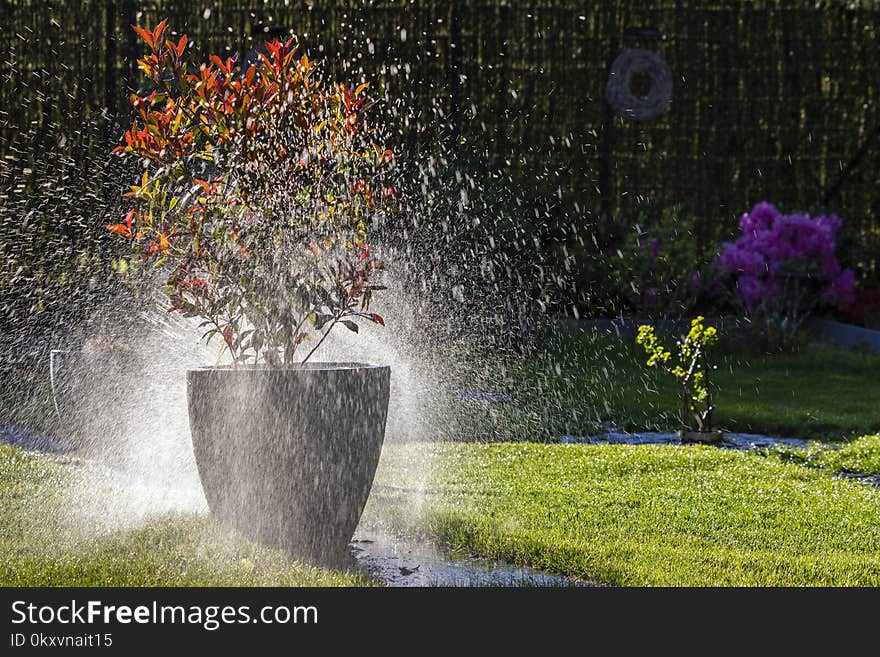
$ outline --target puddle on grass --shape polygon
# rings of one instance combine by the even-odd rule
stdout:
[[[864,484],[876,487],[880,487],[880,474],[849,473],[843,472],[845,473],[839,473],[834,477],[838,479],[854,480]]]
[[[378,533],[357,533],[350,547],[358,566],[364,573],[388,586],[401,587],[584,587],[592,584],[532,569],[492,560],[472,558],[450,558],[433,545],[413,542]]]

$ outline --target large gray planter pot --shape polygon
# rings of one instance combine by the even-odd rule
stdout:
[[[260,367],[195,369],[187,372],[189,415],[195,459],[209,508],[217,519],[268,546],[282,548],[297,557],[322,564],[337,564],[343,559],[370,492],[384,437],[390,386],[390,367],[351,363],[314,363],[283,371]]]

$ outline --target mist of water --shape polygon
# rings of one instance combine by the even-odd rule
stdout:
[[[82,488],[71,493],[77,498],[74,506],[82,513],[98,515],[107,527],[134,526],[156,513],[180,511],[203,511],[207,509],[192,451],[187,405],[186,370],[218,363],[217,345],[203,345],[193,322],[166,316],[162,307],[143,312],[136,339],[124,338],[123,369],[106,370],[87,361],[70,381],[58,386],[58,394],[71,396],[57,421],[62,437],[76,425],[78,451],[86,455],[88,473],[102,481],[92,488],[87,477]],[[385,439],[387,444],[447,438],[437,410],[438,401],[450,397],[449,376],[465,370],[462,363],[407,332],[406,309],[413,306],[393,291],[377,304],[376,309],[390,318],[386,327],[365,324],[357,335],[342,329],[333,332],[316,353],[312,361],[359,362],[391,366],[392,382]],[[434,464],[427,460],[414,470],[408,485],[414,492],[424,489]],[[102,335],[118,336],[120,332],[108,319]],[[96,360],[114,357],[114,351],[95,351]],[[413,512],[417,513],[420,502],[414,498]],[[405,318],[399,326],[393,318]]]
[[[5,265],[7,290],[20,284],[22,294],[5,294],[3,356],[17,376],[26,371],[47,371],[47,349],[88,349],[91,343],[115,345],[127,354],[128,369],[108,383],[89,379],[95,372],[79,371],[74,406],[88,449],[84,484],[71,494],[71,508],[105,530],[137,525],[152,515],[169,511],[206,511],[206,504],[193,458],[186,401],[186,369],[217,363],[216,348],[201,344],[195,323],[169,316],[152,294],[128,287],[114,271],[112,245],[99,226],[119,219],[119,193],[131,177],[127,165],[107,155],[120,128],[107,115],[94,115],[73,134],[63,134],[60,124],[38,132],[23,130],[0,163],[0,257]],[[537,319],[553,302],[546,290],[567,285],[562,276],[550,277],[538,262],[547,249],[538,236],[552,209],[527,215],[513,180],[502,173],[482,180],[468,171],[439,99],[429,108],[414,108],[395,94],[394,76],[408,83],[409,65],[392,61],[384,71],[392,81],[385,90],[382,131],[399,139],[415,134],[424,140],[424,158],[400,165],[399,180],[412,200],[408,220],[385,231],[388,290],[377,296],[374,309],[386,318],[387,327],[362,326],[358,335],[337,329],[314,356],[313,361],[358,361],[392,366],[392,383],[385,443],[475,437],[462,428],[462,407],[480,420],[490,412],[480,401],[468,406],[461,393],[492,391],[507,384],[488,364],[516,353],[516,340],[535,328]],[[17,416],[63,438],[71,429],[70,409],[57,414],[44,388],[24,400],[16,392]],[[408,487],[423,490],[435,464],[426,458]],[[87,145],[90,152],[71,152],[71,144]],[[426,125],[441,127],[425,137]],[[366,73],[354,65],[352,74]]]

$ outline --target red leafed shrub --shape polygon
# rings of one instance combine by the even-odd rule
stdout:
[[[138,63],[153,88],[147,94],[130,96],[136,116],[117,151],[140,160],[143,172],[125,195],[132,205],[122,221],[105,228],[129,240],[136,255],[169,273],[164,288],[173,311],[202,319],[207,341],[219,336],[236,364],[250,360],[281,366],[307,359],[337,323],[357,332],[360,319],[384,324],[383,318],[369,310],[377,272],[384,267],[366,242],[372,227],[397,210],[394,191],[385,181],[395,163],[391,152],[373,141],[374,132],[366,122],[365,82],[354,89],[325,81],[319,65],[300,52],[294,40],[266,42],[255,65],[239,66],[235,58],[213,57],[195,68],[187,60],[187,35],[170,40],[164,19],[153,31],[135,28],[150,50]]]

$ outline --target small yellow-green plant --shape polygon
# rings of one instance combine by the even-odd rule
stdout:
[[[713,327],[704,325],[704,318],[699,316],[692,320],[688,334],[677,342],[678,351],[677,358],[673,359],[673,353],[664,347],[656,335],[654,327],[650,325],[639,326],[636,342],[643,346],[648,355],[647,366],[658,367],[675,377],[681,388],[682,399],[681,420],[683,428],[707,432],[712,430],[712,413],[714,409],[711,395],[707,354],[711,346],[717,342],[718,337],[717,330]]]

